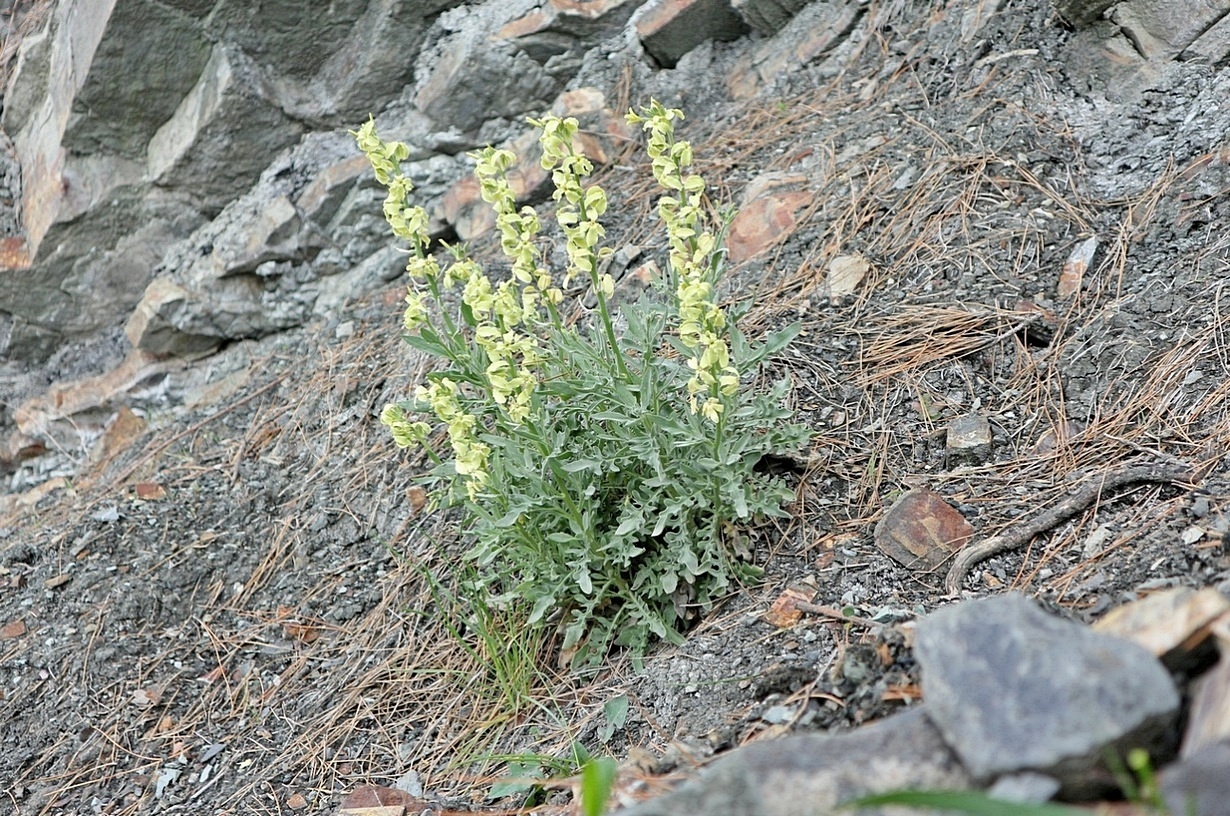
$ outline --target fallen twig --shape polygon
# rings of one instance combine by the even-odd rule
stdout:
[[[1152,463],[1144,465],[1125,465],[1096,474],[1079,485],[1063,500],[1011,525],[998,535],[965,546],[956,555],[945,580],[945,590],[951,594],[957,594],[965,577],[974,565],[996,554],[1022,546],[1035,536],[1050,529],[1090,507],[1107,491],[1138,482],[1161,483],[1192,482],[1196,475],[1196,469],[1183,463]]]

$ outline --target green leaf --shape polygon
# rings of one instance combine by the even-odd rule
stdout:
[[[993,798],[984,793],[976,791],[897,791],[888,793],[870,795],[843,803],[840,807],[844,809],[868,808],[886,805],[901,805],[964,813],[973,816],[1089,816],[1085,810],[1047,803],[1023,803]]]
[[[424,326],[419,329],[418,333],[406,333],[401,336],[405,343],[415,349],[437,357],[448,357],[448,350],[440,341],[437,334]]]
[[[633,532],[643,526],[645,520],[642,512],[633,508],[626,516],[616,529],[614,535],[617,537],[625,536]]]
[[[603,816],[613,787],[617,766],[614,760],[610,758],[593,759],[586,763],[582,770],[580,816]]]
[[[621,695],[610,699],[604,703],[603,709],[605,720],[616,728],[621,728],[625,725],[629,708],[629,697],[626,695]]]
[[[555,598],[551,596],[541,596],[535,600],[533,607],[527,621],[531,625],[536,623],[541,620],[546,612],[555,607]]]
[[[497,799],[512,795],[527,793],[538,786],[537,780],[541,778],[543,772],[540,764],[532,761],[512,762],[508,764],[506,780],[493,784],[489,792],[489,798]]]

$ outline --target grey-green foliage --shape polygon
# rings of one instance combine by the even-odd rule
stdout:
[[[511,272],[495,281],[459,249],[447,267],[431,254],[426,212],[406,201],[413,185],[399,170],[406,146],[379,140],[370,121],[355,135],[389,193],[383,208],[395,234],[410,243],[410,288],[404,320],[407,342],[442,362],[412,400],[386,407],[382,417],[401,446],[424,445],[437,464],[427,480],[443,487],[439,501],[463,508],[479,587],[495,605],[523,616],[527,625],[561,631],[561,649],[578,664],[594,663],[613,646],[627,646],[637,660],[654,637],[678,642],[683,627],[738,582],[759,575],[742,550],[746,528],[763,517],[783,515],[793,493],[787,484],[759,467],[766,455],[796,453],[811,439],[809,430],[791,422],[786,381],[760,392],[753,387],[765,359],[782,349],[800,330],[793,324],[753,344],[737,328],[746,308],[724,309],[715,296],[725,257],[719,235],[705,227],[704,182],[689,170],[692,147],[674,137],[673,122],[682,114],[655,104],[630,120],[645,127],[653,172],[665,192],[657,203],[669,247],[669,263],[655,295],[617,312],[611,302],[615,281],[600,266],[611,250],[600,246],[608,200],[599,186],[582,184],[593,165],[573,148],[577,121],[547,117],[536,123],[542,130],[543,166],[552,172],[558,222],[564,235],[569,263],[564,279],[587,280],[595,308],[580,323],[567,319],[563,296],[537,238],[541,224],[532,208],[518,208],[506,177],[516,156],[493,148],[474,154],[483,197],[492,204]],[[430,417],[446,428],[451,454],[432,447]]]

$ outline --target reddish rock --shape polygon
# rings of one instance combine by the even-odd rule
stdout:
[[[560,94],[553,106],[552,112],[561,117],[573,117],[578,119],[580,127],[574,139],[574,148],[580,151],[596,165],[611,163],[626,149],[635,143],[637,130],[628,124],[623,111],[615,111],[608,107],[606,97],[598,88],[583,87]]]
[[[18,513],[23,512],[38,505],[40,501],[58,491],[71,488],[68,478],[60,476],[46,481],[23,493],[0,496],[0,519],[7,521]]]
[[[708,39],[733,40],[746,34],[748,29],[742,18],[733,10],[729,0],[659,0],[636,24],[637,34],[646,51],[663,67],[673,68],[680,58]]]
[[[907,492],[891,507],[875,529],[874,540],[880,551],[909,568],[921,571],[930,571],[940,567],[974,535],[973,529],[960,513],[952,507],[938,494],[928,488],[918,488]]]
[[[139,350],[133,350],[119,366],[99,376],[55,384],[45,394],[22,403],[13,413],[13,419],[20,432],[32,437],[45,433],[52,422],[118,403],[123,395],[151,377],[185,367],[183,361],[168,361]]]
[[[467,241],[490,230],[495,226],[496,218],[489,205],[481,199],[479,181],[473,176],[465,176],[452,185],[441,200],[439,216],[453,227],[460,241]]]
[[[401,790],[375,785],[365,785],[356,789],[344,798],[338,811],[338,816],[401,816],[408,809],[416,814],[430,807],[428,803]]]
[[[1062,300],[1066,300],[1080,292],[1085,273],[1090,267],[1099,244],[1098,239],[1094,236],[1079,244],[1072,252],[1062,268],[1057,285],[1057,297]]]
[[[750,259],[791,234],[797,226],[799,213],[813,202],[815,193],[803,187],[807,182],[806,176],[769,173],[759,177],[749,184],[744,196],[744,201],[728,232],[727,243],[730,261],[737,263]]]
[[[27,269],[31,262],[28,246],[26,240],[22,235],[12,237],[0,238],[0,270],[18,270]]]
[[[106,461],[130,447],[146,430],[147,422],[126,406],[121,406],[116,415],[107,426],[102,436],[90,452],[90,458],[93,462]]]

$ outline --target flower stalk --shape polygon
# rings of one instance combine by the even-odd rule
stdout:
[[[426,212],[408,201],[414,185],[401,169],[411,151],[402,143],[381,141],[371,120],[354,134],[387,193],[383,209],[394,235],[408,245],[408,288],[402,320],[405,342],[445,363],[406,401],[384,407],[380,417],[399,447],[425,447],[436,465],[422,480],[444,488],[441,502],[465,511],[470,559],[491,602],[521,616],[527,626],[556,626],[563,634],[562,649],[579,664],[593,663],[614,646],[630,647],[635,661],[656,637],[679,642],[681,630],[734,582],[755,577],[755,568],[735,556],[730,533],[738,523],[781,514],[794,494],[782,480],[756,471],[761,456],[798,450],[811,434],[788,420],[785,382],[766,394],[744,393],[739,378],[788,342],[797,327],[772,335],[757,347],[747,343],[714,298],[724,255],[718,236],[705,226],[704,181],[692,171],[692,148],[673,131],[682,114],[655,103],[628,118],[644,128],[654,175],[664,192],[656,209],[666,229],[670,297],[620,308],[622,336],[615,330],[614,280],[601,266],[612,250],[603,246],[607,194],[589,181],[594,165],[576,148],[577,120],[548,116],[530,122],[541,130],[542,166],[552,173],[555,223],[568,259],[559,284],[547,266],[543,224],[534,208],[519,206],[507,177],[517,160],[511,152],[490,147],[472,154],[483,199],[492,206],[508,272],[494,278],[459,247],[433,253]],[[596,304],[589,320],[565,321],[562,316],[582,304],[568,290],[581,280]],[[448,453],[430,447],[437,426],[447,430]],[[672,333],[686,354],[683,361],[663,352]]]

